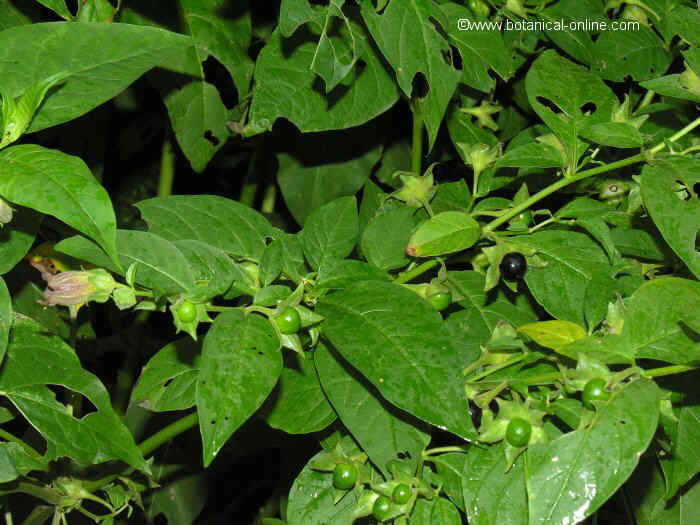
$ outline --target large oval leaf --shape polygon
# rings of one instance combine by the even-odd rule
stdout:
[[[76,157],[35,145],[20,145],[5,149],[0,154],[0,194],[9,201],[52,215],[96,241],[114,261],[118,262],[116,246],[116,219],[112,204],[108,193],[94,177],[83,161]]]
[[[406,251],[409,255],[417,257],[438,256],[464,250],[472,246],[479,240],[481,233],[480,225],[470,214],[458,211],[445,211],[434,216],[420,226],[410,238]]]
[[[253,209],[238,202],[218,196],[208,195],[176,195],[178,196],[159,197],[142,201],[136,205],[147,223],[150,231],[172,241],[185,240],[199,240],[233,255],[259,260],[265,248],[265,238],[273,236],[273,230],[266,218]]]
[[[245,316],[239,311],[229,311],[217,317],[204,340],[196,395],[200,429],[202,438],[204,466],[208,466],[231,435],[259,408],[275,386],[282,370],[282,359],[279,340],[270,322],[256,314]]]
[[[27,88],[56,75],[67,78],[60,87],[48,95],[32,122],[29,131],[36,131],[74,119],[117,95],[144,73],[157,65],[167,65],[170,55],[192,45],[191,39],[183,35],[150,27],[111,23],[78,23],[58,22],[18,26],[0,32],[0,76],[4,93],[15,97],[23,93]]]
[[[474,438],[475,432],[469,413],[463,386],[462,370],[466,364],[455,346],[440,316],[429,303],[405,288],[391,283],[374,281],[359,283],[349,289],[332,294],[320,301],[316,311],[327,318],[322,326],[324,334],[345,359],[368,379],[389,402],[421,419],[465,438]]]
[[[652,381],[639,380],[619,389],[608,402],[599,405],[594,419],[589,427],[568,433],[550,442],[529,447],[526,454],[527,485],[531,525],[548,525],[554,523],[579,523],[598,509],[609,497],[613,495],[632,473],[636,467],[640,456],[647,448],[656,430],[659,416],[659,389]]]
[[[376,389],[338,356],[322,346],[315,350],[314,357],[321,382],[326,393],[343,423],[362,447],[374,464],[384,473],[388,475],[387,462],[398,459],[400,455],[415,469],[420,461],[421,453],[430,441],[430,435],[422,430],[411,418],[397,410],[383,399]]]

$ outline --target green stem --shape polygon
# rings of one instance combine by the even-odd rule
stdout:
[[[495,365],[488,368],[484,371],[467,380],[469,382],[475,382],[491,374],[515,364],[521,362],[526,356],[526,354],[522,353],[517,355],[512,358]]]
[[[232,310],[241,309],[241,307],[218,306],[212,306],[207,306],[207,311],[216,312],[224,312]]]
[[[677,374],[695,370],[699,369],[693,366],[681,365],[674,365],[670,366],[662,367],[646,370],[641,374],[645,377],[650,378],[659,377]]]
[[[650,104],[656,94],[653,90],[648,90],[641,101],[636,109],[635,108],[635,113],[641,110]]]
[[[273,213],[275,206],[277,194],[277,188],[275,183],[270,183],[266,189],[261,208],[262,213]]]
[[[459,446],[445,446],[443,447],[439,447],[428,449],[423,452],[423,457],[427,457],[438,454],[453,452],[465,452],[465,447]]]
[[[5,439],[6,441],[15,443],[19,445],[30,455],[37,458],[42,458],[41,454],[32,447],[19,438],[8,432],[0,428],[0,438]]]
[[[160,168],[160,173],[157,194],[160,197],[165,197],[171,195],[172,191],[175,172],[175,156],[173,151],[172,142],[169,133],[166,133],[162,146]]]
[[[400,274],[394,279],[394,283],[399,284],[406,283],[417,277],[430,270],[439,264],[439,261],[436,259],[432,259],[425,262],[410,270],[408,270]]]
[[[195,426],[198,422],[198,414],[194,412],[177,420],[159,431],[141,443],[139,448],[143,455],[147,456],[163,444],[171,440],[178,435]]]
[[[411,167],[411,171],[417,174],[421,174],[422,162],[423,138],[423,121],[417,104],[411,104],[413,116],[412,145]]]
[[[66,396],[69,407],[70,406],[73,417],[77,418],[81,417],[83,403],[81,394],[75,391],[68,389],[66,392]],[[71,317],[70,324],[69,344],[76,352],[78,326],[77,319]]]
[[[560,179],[554,183],[533,195],[520,204],[512,208],[501,216],[488,223],[483,229],[483,233],[487,234],[493,231],[498,227],[529,208],[541,200],[563,188],[573,183],[592,176],[601,174],[643,161],[648,158],[647,153],[640,153],[621,160],[598,167],[583,171],[573,176]],[[664,142],[661,142],[648,151],[652,154],[657,153],[665,147],[667,142],[674,142],[678,140],[700,125],[700,118],[697,118]]]

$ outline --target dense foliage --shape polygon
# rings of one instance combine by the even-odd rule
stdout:
[[[700,516],[700,132],[700,11],[694,0],[354,0],[256,2],[224,0],[0,0],[0,360],[0,509],[7,524],[125,523],[311,525],[391,522],[400,525],[695,524]],[[473,25],[485,21],[511,24],[504,29]],[[585,26],[549,27],[554,22],[588,22]]]

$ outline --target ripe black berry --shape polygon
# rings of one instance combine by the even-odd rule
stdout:
[[[523,278],[527,269],[527,262],[525,257],[521,253],[513,252],[505,255],[502,259],[499,268],[503,277],[508,280],[518,280]]]

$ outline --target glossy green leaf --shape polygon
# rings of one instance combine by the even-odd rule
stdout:
[[[566,148],[567,161],[571,166],[577,161],[583,146],[578,137],[581,130],[585,127],[595,123],[610,121],[617,99],[613,93],[598,76],[551,51],[546,51],[533,64],[526,77],[526,86],[528,101],[532,107],[547,125],[559,138]]]
[[[694,188],[700,181],[700,160],[687,157],[672,157],[674,158],[659,159],[645,166],[642,171],[641,190],[643,201],[653,220],[668,244],[690,269],[696,277],[700,278],[700,254],[696,247],[696,239],[700,226],[700,202]]]
[[[489,93],[495,85],[495,80],[489,75],[489,71],[494,70],[502,79],[507,79],[514,73],[514,69],[509,50],[505,46],[500,32],[496,31],[474,29],[470,31],[460,30],[457,21],[470,18],[472,23],[477,22],[467,8],[456,3],[448,2],[441,6],[449,21],[448,26],[444,28],[449,36],[450,41],[459,51],[462,61],[462,82],[476,89]]]
[[[41,4],[50,9],[63,18],[69,20],[73,18],[72,14],[66,5],[65,0],[36,0]]]
[[[495,165],[497,167],[548,168],[559,168],[566,164],[561,152],[551,145],[537,142],[531,142],[508,150],[503,156],[499,158]]]
[[[351,253],[357,241],[359,230],[357,206],[355,197],[341,197],[315,210],[309,217],[300,235],[300,239],[306,258],[314,269],[319,269],[331,259],[338,258],[344,258]]]
[[[19,145],[3,150],[0,154],[0,194],[10,202],[25,206],[56,217],[75,229],[96,241],[114,261],[118,261],[116,245],[116,219],[109,195],[94,177],[83,161],[78,158],[53,150],[34,145]]]
[[[201,302],[223,294],[228,290],[239,274],[232,259],[223,251],[197,240],[180,240],[172,243],[182,254],[187,261],[194,280],[194,289],[189,295],[192,300]]]
[[[83,369],[75,352],[58,337],[47,335],[43,327],[23,316],[16,316],[4,365],[0,373],[0,389],[31,424],[49,443],[52,457],[69,456],[79,463],[90,465],[116,459],[121,460],[147,473],[148,467],[128,430],[112,407],[109,394],[98,378]],[[97,410],[79,419],[73,417],[63,404],[57,401],[54,393],[45,385],[60,385],[86,396]]]
[[[518,459],[510,470],[506,471],[507,466],[503,443],[493,446],[483,447],[471,446],[467,452],[467,459],[464,465],[462,485],[464,502],[470,523],[474,525],[528,525],[528,514],[525,471],[523,458]],[[507,494],[507,505],[503,504],[504,494]]]
[[[366,29],[351,20],[351,26],[359,54],[365,63],[363,69],[355,68],[328,96],[317,85],[317,76],[311,69],[317,46],[317,38],[299,33],[287,40],[277,30],[271,35],[256,61],[255,86],[250,114],[250,123],[261,129],[270,129],[278,118],[285,118],[291,121],[303,132],[323,131],[358,126],[385,112],[398,100],[398,92],[395,82],[380,56],[372,46]],[[343,45],[343,39],[333,39],[334,44]]]
[[[322,430],[330,425],[336,419],[336,415],[323,392],[314,362],[309,356],[305,359],[299,357],[295,352],[288,357],[288,363],[282,371],[277,387],[268,400],[265,412],[265,419],[270,426],[290,434],[306,434]]]
[[[459,272],[449,272],[447,284],[452,291],[453,301],[458,302],[463,309],[453,313],[448,317],[447,326],[453,337],[457,340],[465,358],[465,365],[480,356],[480,346],[488,341],[498,322],[505,321],[516,327],[535,321],[538,317],[522,296],[518,302],[513,303],[504,296],[484,291],[485,280],[483,275],[474,271],[461,271]]]
[[[438,313],[425,301],[409,290],[393,284],[374,281],[355,284],[352,288],[329,295],[319,303],[317,312],[324,316],[323,333],[343,357],[369,380],[389,402],[418,418],[465,438],[474,437],[474,430],[463,394],[462,359]]]
[[[526,453],[527,482],[529,505],[529,524],[579,522],[596,511],[626,480],[636,468],[640,456],[647,448],[656,430],[659,414],[659,389],[651,380],[637,380],[617,390],[608,402],[600,405],[589,427],[573,431],[547,443],[530,446]]]
[[[213,195],[178,195],[180,196],[159,197],[139,202],[137,206],[149,226],[149,230],[170,241],[185,240],[198,240],[220,249],[232,255],[259,260],[265,247],[267,237],[273,237],[273,230],[267,219],[258,212],[236,201]]]
[[[408,416],[387,403],[374,388],[339,356],[322,345],[315,350],[314,357],[323,389],[342,421],[372,461],[383,473],[388,474],[387,465],[389,461],[401,458],[416,470],[422,454],[430,440],[430,435]]]
[[[350,135],[334,133],[312,136],[313,140],[301,141],[295,144],[294,155],[282,154],[278,156],[279,166],[277,177],[285,202],[299,224],[304,225],[309,215],[319,207],[340,197],[355,195],[363,186],[371,174],[372,168],[379,159],[382,150],[361,135],[369,136],[373,140],[377,135],[364,126],[359,133]],[[344,147],[343,140],[349,141]]]
[[[700,471],[700,407],[696,404],[687,404],[678,408],[676,413],[677,419],[673,426],[673,434],[668,436],[671,440],[672,446],[670,453],[660,457],[661,466],[666,480],[666,488],[665,497],[669,499],[674,497],[678,491]]]
[[[619,82],[624,81],[628,76],[637,81],[649,80],[664,74],[671,63],[672,57],[661,38],[651,29],[643,26],[634,30],[602,31],[594,46],[595,62],[594,68],[604,79]]]
[[[193,45],[189,37],[155,28],[125,24],[53,22],[13,27],[0,33],[0,75],[3,91],[12,96],[17,96],[34,84],[58,74],[67,78],[60,89],[50,93],[31,124],[30,131],[36,131],[75,119],[115,96],[151,68],[161,65],[167,66],[170,57]],[[17,60],[21,60],[21,67],[17,67]]]
[[[700,347],[697,334],[687,327],[685,319],[700,308],[700,284],[694,281],[673,277],[665,277],[645,282],[634,294],[626,304],[623,331],[617,344],[628,354],[640,358],[654,359],[678,364],[693,363],[700,360]]]
[[[195,405],[196,384],[199,371],[200,351],[200,345],[187,336],[165,346],[154,355],[143,368],[131,395],[130,403],[139,405],[149,410],[157,412],[166,411],[185,410]]]
[[[76,236],[64,240],[57,244],[55,249],[60,252],[115,272],[123,274],[131,265],[135,265],[135,281],[145,287],[153,290],[158,295],[172,295],[192,290],[195,286],[194,275],[184,255],[174,244],[159,236],[152,233],[133,230],[117,230],[118,254],[123,266],[120,270],[110,261],[99,247],[84,237]]]
[[[12,222],[4,226],[0,232],[0,274],[4,275],[15,267],[29,251],[33,244],[42,219],[42,215],[29,208],[17,207],[14,212]]]
[[[0,444],[0,482],[5,483],[12,481],[32,471],[38,470],[43,471],[48,470],[48,461],[43,457],[30,453],[17,443],[9,442],[4,442]]]
[[[227,111],[215,86],[202,80],[194,80],[181,88],[174,91],[165,97],[165,102],[177,141],[190,163],[194,171],[199,172],[204,170],[213,156],[224,144],[228,136],[228,132],[226,127]]]
[[[525,276],[528,287],[537,301],[555,318],[585,325],[584,304],[587,289],[591,280],[611,273],[608,259],[605,253],[597,243],[584,234],[574,232],[556,231],[543,231],[521,239],[537,251],[537,255],[547,264],[542,267],[530,267]]]
[[[249,20],[242,22],[226,15],[226,0],[180,0],[185,21],[187,25],[188,32],[193,38],[201,50],[200,54],[208,53],[217,58],[230,74],[236,86],[240,98],[245,97],[248,93],[254,66],[247,52],[250,38],[241,28],[241,23],[251,24]],[[244,18],[245,15],[239,15],[235,18]]]
[[[369,263],[384,270],[391,270],[404,267],[408,264],[409,260],[406,254],[406,247],[412,234],[418,223],[415,209],[407,207],[401,207],[389,210],[385,213],[375,216],[367,225],[363,232],[361,242],[362,253]],[[387,232],[392,232],[388,236]]]
[[[524,334],[543,347],[558,350],[573,342],[586,336],[586,332],[584,328],[577,324],[567,321],[552,320],[554,321],[542,321],[526,324],[519,327],[518,331]]]
[[[241,311],[232,311],[218,315],[204,340],[196,395],[200,429],[202,437],[204,466],[209,465],[229,438],[263,403],[275,386],[282,370],[282,359],[279,340],[270,322],[254,313],[245,317]]]
[[[419,73],[423,75],[429,89],[424,98],[417,98],[417,104],[427,130],[428,138],[428,149],[432,149],[449,102],[454,93],[462,73],[454,67],[449,41],[443,36],[454,22],[431,0],[407,0],[403,2],[391,2],[379,15],[370,0],[363,0],[362,5],[362,16],[374,40],[396,73],[396,79],[402,92],[408,97],[412,96],[414,77]]]
[[[448,211],[437,214],[419,226],[410,238],[406,250],[409,255],[417,257],[423,257],[443,255],[467,249],[476,243],[481,235],[481,229],[479,223],[468,213],[456,211]]]

